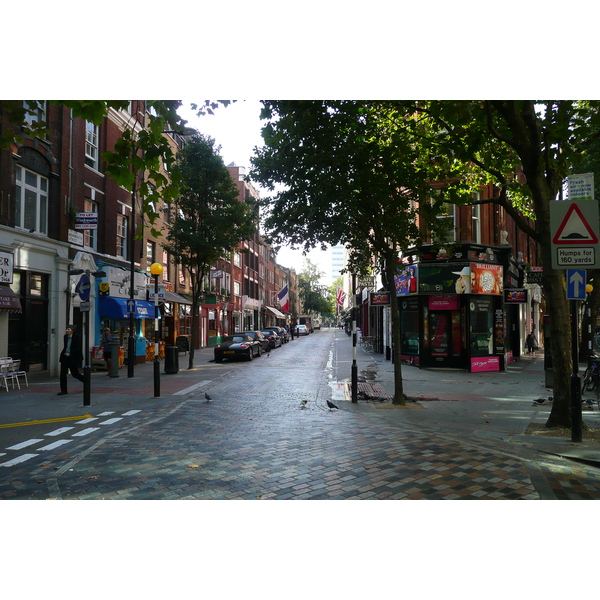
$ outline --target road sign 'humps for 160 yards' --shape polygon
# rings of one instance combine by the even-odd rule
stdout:
[[[553,250],[552,255],[553,269],[599,268],[600,264],[598,245],[600,236],[598,203],[594,200],[579,200],[573,201],[550,201],[550,219]]]

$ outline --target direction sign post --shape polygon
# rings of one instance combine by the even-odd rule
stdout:
[[[585,300],[586,296],[586,270],[566,270],[567,290],[567,299],[572,300]]]

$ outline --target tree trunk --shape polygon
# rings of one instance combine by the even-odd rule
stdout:
[[[388,252],[385,258],[385,267],[384,271],[386,280],[385,285],[390,295],[392,334],[392,351],[394,363],[394,393],[393,404],[402,405],[406,405],[406,398],[403,391],[402,369],[401,356],[401,329],[400,316],[398,306],[398,299],[396,295],[394,280],[397,262],[397,258],[393,252]]]

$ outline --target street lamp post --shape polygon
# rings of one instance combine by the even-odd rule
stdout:
[[[158,310],[158,276],[162,273],[163,269],[162,265],[158,263],[152,263],[149,270],[154,277],[154,297],[155,319],[154,333],[155,341],[154,370],[154,397],[160,397],[160,375],[159,352],[159,344],[158,333],[159,329]]]

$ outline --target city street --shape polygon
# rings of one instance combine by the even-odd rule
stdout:
[[[75,391],[52,408],[57,398],[40,400],[41,383],[37,389],[37,415],[31,424],[12,427],[5,414],[0,432],[0,497],[4,499],[570,499],[600,499],[600,480],[596,466],[569,459],[523,434],[530,420],[543,419],[548,407],[532,407],[531,394],[543,394],[539,370],[526,371],[525,365],[505,373],[483,374],[428,372],[404,365],[405,393],[420,400],[400,409],[387,402],[349,402],[348,385],[352,355],[351,339],[340,330],[323,330],[289,343],[254,361],[212,364],[209,350],[198,353],[203,364],[199,380],[187,369],[170,378],[163,375],[163,397],[151,398],[152,383],[138,371],[136,389],[118,393],[116,388],[133,383],[122,375],[116,382],[102,373],[94,374],[95,397],[92,407],[75,406]],[[390,390],[392,365],[379,355],[369,355],[357,348],[360,389]],[[597,458],[597,446],[583,448]],[[114,394],[99,391],[109,382]],[[327,400],[333,400],[338,409],[328,409]],[[19,400],[27,406],[24,389]],[[589,415],[596,424],[598,412]]]

